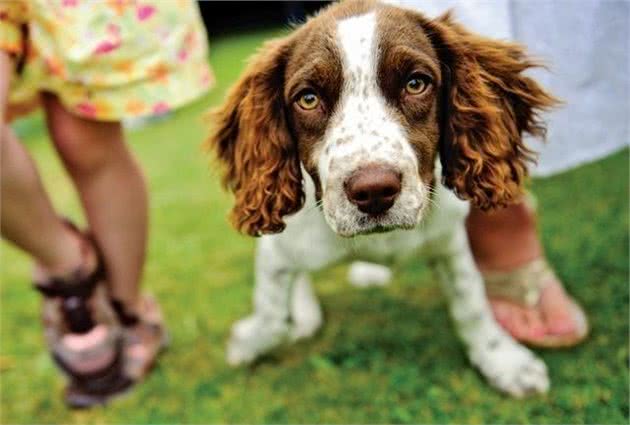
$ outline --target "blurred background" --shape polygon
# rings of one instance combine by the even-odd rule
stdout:
[[[328,2],[202,2],[200,6],[209,36],[211,63],[218,82],[205,98],[160,120],[131,123],[127,138],[141,161],[148,178],[151,197],[150,244],[144,286],[160,298],[172,338],[171,345],[148,380],[127,397],[107,407],[84,412],[67,411],[60,395],[64,383],[45,350],[39,322],[39,296],[30,288],[30,262],[24,254],[2,241],[0,280],[0,423],[531,423],[628,423],[628,218],[628,149],[605,159],[550,178],[533,180],[532,189],[539,201],[541,233],[549,259],[568,288],[589,313],[593,332],[586,343],[572,350],[538,351],[549,367],[552,383],[550,395],[524,400],[512,400],[495,393],[468,364],[448,318],[444,299],[426,266],[419,260],[396,265],[395,282],[384,288],[355,289],[347,284],[344,264],[314,276],[326,317],[325,328],[312,340],[278,350],[250,368],[230,369],[224,361],[225,345],[231,324],[251,309],[254,240],[238,235],[226,222],[231,199],[220,187],[213,162],[200,151],[208,124],[203,118],[206,111],[220,102],[229,86],[237,79],[248,57],[267,39],[287,33],[289,22],[299,22]],[[41,112],[15,123],[16,130],[35,158],[58,210],[82,223],[77,197],[50,145]]]
[[[287,24],[303,22],[307,17],[331,2],[326,1],[235,1],[200,1],[199,6],[209,37],[213,37],[246,31],[269,28],[271,26],[283,26]]]

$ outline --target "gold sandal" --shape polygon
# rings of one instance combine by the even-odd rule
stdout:
[[[482,272],[485,283],[486,293],[489,298],[499,298],[526,308],[532,308],[539,304],[544,288],[552,281],[560,282],[553,270],[544,258],[539,258],[527,264],[509,272]],[[589,330],[588,320],[584,311],[574,299],[567,295],[571,306],[573,320],[576,324],[576,331],[566,335],[547,335],[541,338],[523,341],[529,345],[544,348],[555,348],[576,346],[588,336]]]

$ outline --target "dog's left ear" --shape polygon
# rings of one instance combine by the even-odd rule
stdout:
[[[541,112],[555,105],[558,101],[545,91],[532,79],[522,74],[524,70],[540,65],[527,58],[524,48],[517,44],[499,41],[475,35],[454,22],[448,13],[432,21],[425,21],[423,27],[437,50],[441,62],[444,83],[441,105],[441,118],[440,153],[444,184],[455,191],[459,197],[468,200],[481,209],[489,209],[508,204],[520,195],[523,182],[527,175],[528,162],[534,162],[534,153],[523,144],[522,133],[545,138],[545,127],[539,116]]]
[[[300,164],[296,145],[289,131],[282,97],[284,82],[284,68],[291,46],[291,38],[269,40],[252,59],[241,77],[229,92],[224,103],[210,113],[210,117],[214,125],[206,143],[207,148],[215,151],[218,159],[223,165],[223,185],[235,194],[235,202],[231,214],[231,221],[238,230],[252,236],[281,232],[285,227],[284,217],[299,210],[304,202]]]

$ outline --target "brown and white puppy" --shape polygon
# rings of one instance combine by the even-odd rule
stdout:
[[[254,314],[235,325],[227,357],[231,363],[248,362],[287,339],[311,335],[321,323],[321,314],[305,273],[351,256],[375,260],[420,252],[433,260],[442,275],[454,320],[471,359],[497,388],[516,396],[547,390],[548,383],[544,365],[525,349],[517,344],[495,324],[484,297],[483,284],[468,249],[463,223],[468,204],[457,197],[485,209],[506,205],[518,196],[533,154],[522,144],[522,133],[542,136],[545,130],[537,114],[554,103],[554,99],[522,72],[535,65],[519,45],[491,40],[468,32],[447,14],[433,21],[416,12],[371,1],[348,1],[328,8],[286,37],[268,42],[253,59],[223,105],[215,113],[216,124],[209,141],[226,167],[224,183],[236,196],[231,220],[238,229],[250,235],[264,235],[258,245]]]

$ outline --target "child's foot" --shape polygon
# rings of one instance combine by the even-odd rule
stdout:
[[[99,395],[100,399],[109,398],[129,386],[129,381],[123,374],[122,364],[121,333],[110,304],[105,285],[105,271],[101,260],[91,239],[70,224],[66,225],[76,239],[80,255],[78,264],[68,265],[65,271],[62,266],[51,270],[38,265],[35,271],[35,286],[44,296],[42,315],[45,334],[49,349],[56,363],[69,379],[69,387],[77,387],[86,392]],[[68,404],[73,407],[88,407],[67,397]]]
[[[146,377],[154,365],[160,352],[166,347],[168,339],[159,306],[152,296],[143,296],[140,301],[137,313],[130,313],[124,308],[122,303],[115,301],[110,301],[122,326],[120,365],[122,372],[124,386],[119,387],[115,392],[104,394],[98,391],[93,391],[73,381],[66,390],[66,399],[69,405],[76,407],[87,407],[106,404],[111,398],[120,396],[125,394]]]
[[[125,375],[135,382],[142,380],[150,371],[154,365],[158,356],[167,346],[169,341],[160,307],[155,298],[145,293],[140,299],[135,313],[126,312],[121,303],[113,300],[113,305],[123,326],[124,342],[124,365]]]
[[[494,212],[488,213],[472,209],[467,221],[468,234],[475,259],[486,281],[486,287],[490,303],[498,322],[513,336],[519,340],[535,346],[554,347],[574,345],[583,340],[589,331],[585,315],[576,303],[565,291],[560,281],[546,263],[536,230],[535,213],[522,203]]]

